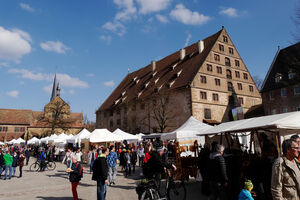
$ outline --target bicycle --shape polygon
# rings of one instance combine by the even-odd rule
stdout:
[[[167,174],[166,187],[165,186],[167,193],[166,195],[160,195],[159,190],[157,187],[157,185],[154,180],[142,180],[141,184],[136,188],[139,200],[185,200],[186,198],[186,189],[185,185],[183,181],[174,180],[172,175],[171,174],[170,170],[167,170]]]
[[[38,159],[36,162],[30,165],[30,171],[38,171],[42,169],[41,164],[41,163]],[[55,162],[51,161],[47,161],[46,159],[45,164],[45,166],[49,171],[53,171],[56,167],[56,166]]]

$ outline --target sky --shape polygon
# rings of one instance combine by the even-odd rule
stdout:
[[[294,35],[296,28],[293,20],[299,0],[205,0],[59,0],[28,1],[6,0],[0,0],[0,108],[29,109],[39,111],[43,109],[50,99],[54,74],[56,73],[62,89],[61,96],[71,107],[71,112],[82,112],[92,121],[96,120],[95,112],[126,75],[128,71],[132,72],[147,65],[153,60],[158,60],[182,48],[217,32],[224,26],[229,34],[252,76],[257,75],[263,80],[279,46],[283,48],[295,43]]]

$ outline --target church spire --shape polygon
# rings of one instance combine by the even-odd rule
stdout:
[[[56,96],[60,96],[60,89],[61,91],[59,84],[56,79],[56,72],[55,75],[53,85],[51,97],[50,101],[52,101]]]

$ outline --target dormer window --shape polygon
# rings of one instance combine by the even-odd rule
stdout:
[[[275,82],[278,83],[279,83],[282,78],[282,75],[280,74],[276,74],[275,78]]]
[[[290,80],[293,79],[295,74],[291,71],[289,71],[288,76],[288,77]]]

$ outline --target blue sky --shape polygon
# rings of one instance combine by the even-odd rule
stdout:
[[[257,75],[263,79],[277,50],[277,46],[286,47],[295,42],[292,34],[296,29],[292,19],[295,14],[297,0],[284,1],[280,0],[218,0],[211,1],[205,0],[115,0],[53,0],[33,1],[0,0],[0,108],[14,108],[40,110],[49,102],[51,86],[56,68],[62,89],[61,97],[69,103],[73,112],[82,112],[91,120],[95,120],[95,111],[125,76],[128,72],[128,68],[133,71],[147,65],[153,60],[158,60],[184,47],[208,36],[220,30],[223,24],[226,28],[252,75]]]

